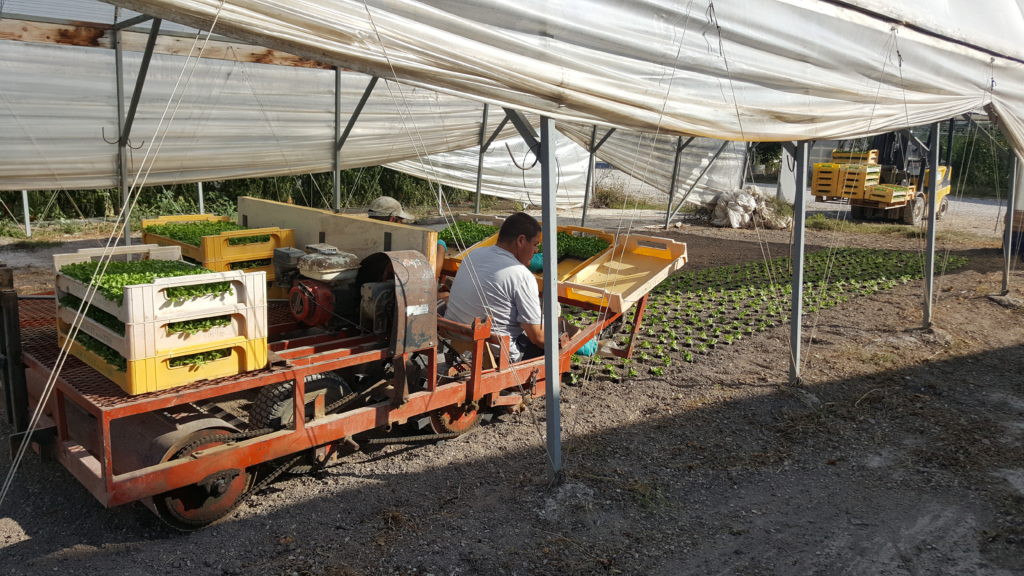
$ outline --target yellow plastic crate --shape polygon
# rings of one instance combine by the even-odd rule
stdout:
[[[267,340],[263,338],[224,346],[217,344],[183,348],[174,353],[136,360],[128,360],[126,370],[121,371],[75,341],[69,348],[71,353],[121,387],[125,392],[135,395],[177,387],[201,380],[225,377],[266,367],[268,355]],[[173,367],[169,364],[174,358],[228,347],[232,350],[228,356],[199,365],[188,365]],[[58,331],[58,342],[63,347],[67,334]]]
[[[911,186],[902,186],[891,184],[877,184],[865,188],[865,199],[889,204],[904,203],[913,198],[915,194],[915,189]]]
[[[685,243],[663,238],[638,235],[620,236],[619,241],[609,249],[590,259],[558,284],[559,297],[572,301],[584,302],[604,307],[618,313],[625,311],[669,275],[682,267],[687,262],[687,249]]]
[[[881,168],[879,165],[855,164],[846,164],[840,172],[840,194],[843,198],[852,199],[859,199],[864,198],[866,186],[878,185],[880,180]]]
[[[839,197],[840,172],[842,165],[833,163],[814,163],[812,171],[812,176],[811,189],[812,195],[827,197]]]
[[[442,267],[443,271],[450,275],[455,275],[465,257],[475,249],[496,244],[498,235],[497,233],[469,247],[453,256],[446,257]],[[585,235],[600,238],[608,242],[609,246],[608,251],[615,240],[614,235],[600,230],[575,226],[558,226],[556,231],[577,235]],[[559,281],[564,279],[586,262],[568,258],[558,263],[558,269]],[[537,275],[539,283],[541,275]]]
[[[145,232],[145,228],[149,226],[170,223],[204,221],[229,221],[227,217],[210,215],[176,215],[142,220],[143,243],[167,246],[179,246],[184,257],[189,258],[214,271],[227,271],[232,269],[232,265],[259,260],[267,260],[272,261],[265,266],[243,269],[247,272],[260,271],[266,272],[268,281],[274,281],[274,269],[272,263],[274,248],[295,246],[293,230],[274,227],[257,228],[229,231],[216,235],[202,237],[199,246],[190,245],[168,237]],[[267,241],[254,243],[234,245],[230,243],[231,239],[262,235],[270,237]]]
[[[879,154],[879,150],[855,151],[849,151],[833,149],[831,155],[833,162],[847,164],[878,164]]]

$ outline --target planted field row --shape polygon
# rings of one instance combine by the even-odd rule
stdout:
[[[647,374],[661,376],[675,361],[694,362],[719,346],[734,344],[749,336],[789,321],[791,309],[791,262],[788,257],[771,261],[685,271],[673,275],[654,289],[651,294],[633,360],[595,360],[600,373],[613,380]],[[803,310],[808,314],[834,307],[852,298],[869,295],[923,277],[923,257],[918,254],[885,250],[841,249],[808,254],[805,259]],[[938,264],[939,272],[953,270],[965,265],[966,258],[951,256]],[[575,323],[586,323],[595,317],[593,313],[579,310],[566,310],[566,318]],[[626,345],[633,327],[626,321],[614,335],[620,345]],[[580,366],[585,360],[574,358],[574,366]]]

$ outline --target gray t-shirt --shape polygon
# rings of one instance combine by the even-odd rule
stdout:
[[[542,316],[536,279],[533,274],[508,251],[497,246],[485,246],[472,251],[462,262],[451,289],[445,314],[447,319],[470,325],[474,318],[485,318],[490,315],[492,322],[492,332],[496,334],[507,334],[513,340],[524,332],[519,323],[542,324]],[[512,345],[511,361],[518,361],[518,349]]]

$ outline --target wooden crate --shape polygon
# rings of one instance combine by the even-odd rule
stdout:
[[[126,326],[123,335],[88,317],[81,319],[79,330],[117,352],[126,359],[128,370],[121,371],[76,343],[71,352],[117,383],[128,393],[135,394],[174,387],[202,378],[215,378],[266,367],[267,315],[265,273],[227,272],[160,278],[151,283],[124,287],[124,300],[120,304],[95,292],[89,305],[114,317]],[[67,294],[84,301],[90,292],[88,284],[59,273],[59,268],[65,264],[93,259],[103,249],[86,249],[73,254],[55,255],[58,340],[62,346],[78,314],[78,309],[65,306],[60,302]],[[209,295],[182,302],[171,300],[165,292],[172,287],[200,285],[226,281],[231,287],[230,293],[218,296]],[[227,316],[231,324],[190,335],[168,332],[169,324],[219,316]],[[231,356],[200,367],[170,367],[173,358],[229,347],[233,351]],[[150,254],[154,248],[160,256],[172,252],[180,256],[177,247],[138,246],[119,249],[119,254]]]
[[[844,164],[878,164],[879,154],[879,150],[855,151],[850,151],[833,149],[831,154],[832,162]]]
[[[906,203],[914,197],[916,192],[913,186],[902,186],[891,184],[877,184],[865,187],[865,199],[879,202],[887,204],[902,203]]]
[[[687,260],[686,243],[656,237],[637,235],[621,237],[614,246],[589,260],[558,284],[559,298],[606,307],[614,312],[624,312],[669,275],[683,266]]]
[[[228,271],[242,263],[264,260],[269,261],[265,265],[243,269],[247,272],[261,271],[266,273],[268,281],[274,281],[273,253],[275,248],[295,246],[293,230],[274,227],[257,228],[229,231],[216,235],[202,237],[199,246],[190,245],[177,240],[144,231],[147,226],[171,223],[203,221],[229,221],[227,217],[210,215],[176,215],[142,220],[143,243],[180,247],[182,255],[213,271]],[[267,241],[244,244],[232,244],[231,240],[252,236],[269,236]]]

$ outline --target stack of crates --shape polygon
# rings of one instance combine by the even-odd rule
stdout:
[[[183,215],[163,216],[142,221],[143,243],[180,247],[182,255],[210,270],[221,272],[235,269],[238,265],[251,262],[264,262],[260,265],[243,268],[245,272],[263,271],[269,281],[275,280],[272,260],[275,248],[294,247],[293,230],[274,227],[236,230],[202,238],[199,246],[186,244],[175,239],[146,232],[146,227],[160,224],[205,221],[230,221],[227,217],[214,215],[201,214],[197,215]],[[268,240],[243,244],[232,244],[233,239],[252,237],[255,236],[266,236]]]
[[[812,175],[812,195],[826,199],[840,199],[857,200],[865,198],[865,188],[879,184],[881,175],[881,166],[877,164],[878,150],[862,151],[847,151],[833,150],[831,163],[814,163]]]
[[[160,278],[151,283],[125,286],[123,302],[119,304],[95,292],[89,306],[124,323],[124,335],[89,317],[82,317],[78,330],[123,356],[127,366],[123,371],[77,341],[70,346],[71,353],[118,385],[128,394],[140,394],[181,386],[198,380],[225,377],[266,367],[268,359],[266,278],[263,272],[228,271],[216,273]],[[87,295],[88,285],[58,272],[64,264],[86,261],[97,256],[102,249],[91,249],[55,256],[58,343],[64,346],[79,310],[61,304],[61,299],[69,294],[83,301]],[[166,294],[167,288],[198,285],[225,282],[231,286],[229,292],[220,296],[206,295],[181,302],[170,299]],[[184,333],[173,328],[175,323],[213,318],[227,318],[227,324],[192,333]],[[149,251],[169,249],[143,245],[121,248],[121,252],[153,257]],[[220,358],[189,363],[182,360],[196,359],[215,350]],[[180,253],[173,248],[175,259],[159,253],[155,257],[180,260]]]
[[[899,204],[908,202],[915,197],[915,186],[901,186],[893,184],[876,184],[865,188],[865,192],[864,199],[885,204]]]

